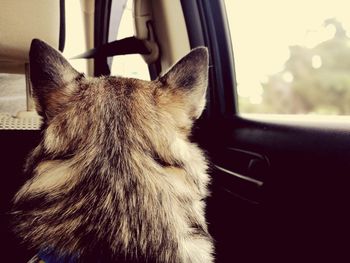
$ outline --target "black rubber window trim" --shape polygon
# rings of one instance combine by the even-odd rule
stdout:
[[[95,1],[95,5],[94,28],[94,46],[95,48],[108,42],[109,28],[110,12],[112,0],[101,0],[99,1]],[[94,75],[97,76],[106,75],[110,75],[110,69],[108,64],[107,57],[101,57],[103,56],[94,58]]]
[[[65,0],[60,0],[59,4],[60,12],[60,20],[59,37],[59,49],[62,53],[63,52],[65,45],[66,30],[65,27]]]
[[[208,47],[211,55],[210,67],[210,79],[209,84],[210,88],[209,99],[210,113],[217,117],[227,115],[231,116],[237,114],[237,96],[233,53],[229,28],[225,8],[224,2],[220,0],[181,0],[190,42],[191,49],[199,45],[204,45]]]

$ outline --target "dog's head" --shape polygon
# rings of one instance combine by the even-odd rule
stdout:
[[[43,118],[43,139],[27,159],[26,172],[33,175],[15,196],[16,231],[30,247],[41,249],[43,245],[57,249],[62,254],[87,255],[108,242],[107,252],[129,249],[136,255],[133,248],[139,248],[146,254],[140,244],[156,244],[152,255],[157,255],[159,246],[163,246],[163,239],[172,240],[167,236],[176,232],[173,228],[176,215],[170,218],[159,210],[183,209],[187,206],[189,218],[192,212],[192,200],[197,200],[206,196],[206,186],[209,180],[206,174],[206,163],[201,151],[187,140],[193,121],[199,117],[205,104],[208,68],[208,53],[205,47],[195,49],[173,66],[166,74],[154,81],[148,81],[119,77],[109,77],[89,78],[79,73],[64,59],[60,53],[40,40],[33,40],[30,52],[30,74],[37,111]],[[140,231],[139,239],[131,238]],[[183,221],[179,218],[179,225],[183,226]],[[203,209],[201,203],[197,209]],[[148,235],[151,228],[153,235]]]
[[[60,53],[42,41],[35,39],[31,43],[30,56],[30,75],[38,113],[43,117],[44,139],[44,145],[46,152],[59,155],[63,153],[73,154],[78,148],[87,147],[91,149],[92,145],[100,145],[104,143],[115,144],[116,149],[123,144],[128,146],[135,144],[144,150],[155,149],[160,154],[177,137],[187,138],[193,122],[200,116],[205,105],[208,71],[208,54],[207,49],[203,47],[195,49],[179,61],[164,75],[153,81],[147,81],[129,78],[108,76],[96,78],[89,78],[77,72]]]

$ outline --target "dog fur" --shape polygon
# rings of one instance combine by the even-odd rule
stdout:
[[[146,81],[129,78],[105,76],[97,78],[86,77],[73,69],[60,53],[43,42],[36,39],[31,43],[30,56],[31,77],[37,110],[43,119],[42,136],[41,142],[28,157],[25,169],[30,178],[15,196],[13,213],[15,224],[14,230],[29,248],[40,250],[51,248],[59,255],[69,255],[81,262],[213,262],[213,244],[207,229],[205,217],[205,199],[208,194],[207,186],[209,182],[206,159],[197,145],[189,141],[192,124],[200,116],[205,104],[208,70],[208,53],[206,48],[196,48],[178,62],[164,75],[153,81]]]

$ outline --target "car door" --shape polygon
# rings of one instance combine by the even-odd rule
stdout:
[[[347,250],[349,227],[348,209],[349,205],[350,131],[349,117],[302,115],[248,114],[239,113],[234,53],[231,36],[228,21],[233,14],[226,10],[224,1],[204,1],[182,1],[191,46],[205,45],[209,47],[211,56],[209,89],[207,110],[195,129],[194,137],[206,150],[211,160],[212,194],[208,201],[209,228],[216,242],[217,262],[316,262],[320,260],[324,262],[339,262],[348,258]],[[259,19],[256,20],[247,12],[253,26],[247,26],[246,34],[254,34],[247,30],[259,26]],[[274,6],[269,5],[257,4],[260,8],[254,13],[265,13]],[[255,47],[264,53],[264,47],[259,47],[259,38],[256,38]],[[256,3],[252,3],[249,10],[253,12]],[[272,25],[278,26],[279,21],[275,21]]]

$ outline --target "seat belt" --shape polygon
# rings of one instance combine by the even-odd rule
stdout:
[[[107,57],[120,55],[137,54],[146,55],[150,55],[153,51],[153,47],[155,43],[150,41],[137,39],[136,37],[128,37],[123,39],[110,42],[102,45],[96,48],[94,48],[72,58],[74,59],[85,58]]]

